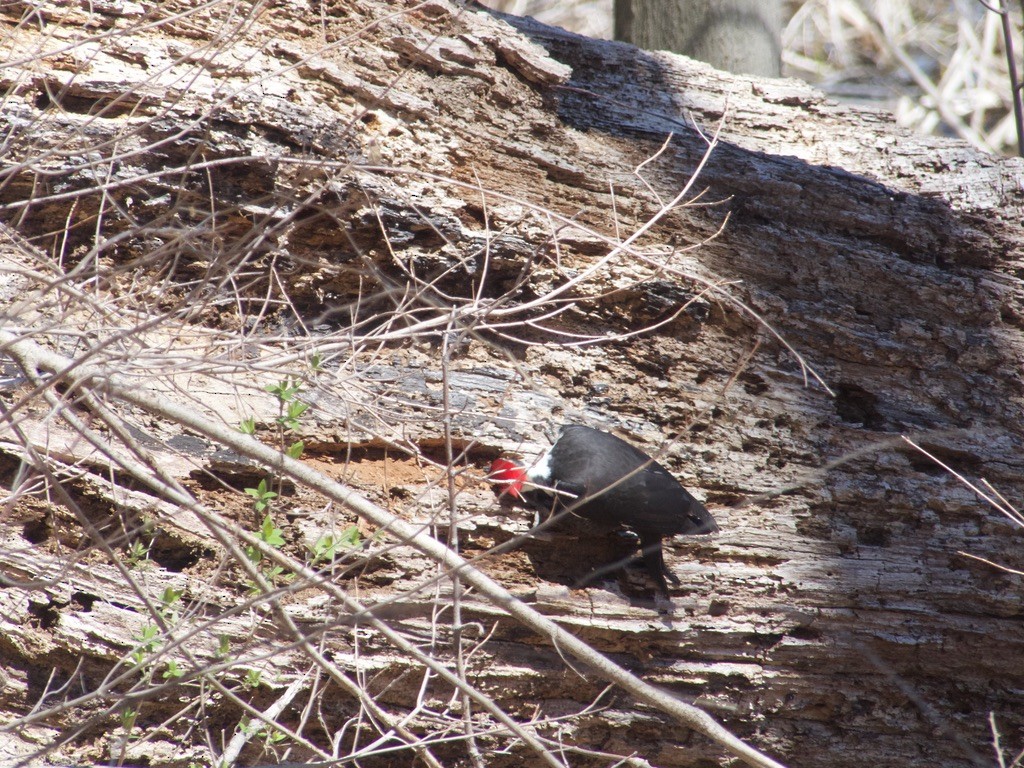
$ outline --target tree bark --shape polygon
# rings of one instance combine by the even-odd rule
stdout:
[[[1009,753],[1022,747],[1020,576],[976,559],[1022,570],[1019,529],[903,435],[977,484],[983,477],[1012,504],[1021,495],[1022,167],[951,141],[905,135],[884,114],[841,107],[798,82],[739,79],[683,58],[580,37],[529,21],[429,0],[419,4],[230,5],[6,6],[1,192],[3,331],[87,364],[115,369],[141,390],[234,430],[244,419],[275,449],[303,440],[301,460],[458,550],[525,603],[655,687],[699,706],[761,751],[790,766],[964,766],[992,762],[989,712]],[[8,498],[0,525],[0,666],[9,754],[83,762],[218,760],[214,745],[248,738],[238,764],[362,756],[363,764],[488,764],[611,765],[626,756],[660,766],[724,764],[726,752],[568,658],[416,549],[294,478],[87,382],[4,360],[2,460]],[[629,545],[569,521],[521,541],[531,516],[497,500],[482,478],[499,452],[540,453],[562,421],[614,429],[667,465],[715,514],[721,534],[666,543],[667,564],[684,584],[659,603],[640,568],[573,586]],[[338,596],[341,588],[402,637],[488,695],[530,738],[513,738],[479,701],[425,673],[423,663]],[[362,545],[338,549],[325,577],[269,573],[273,550],[322,569],[326,534],[359,529]],[[247,558],[218,519],[256,536],[267,510],[284,543]],[[129,464],[194,497],[188,505],[129,480]],[[285,381],[310,408],[290,422],[270,387]],[[258,511],[246,489],[269,477],[278,497]],[[259,598],[261,577],[281,590]]]

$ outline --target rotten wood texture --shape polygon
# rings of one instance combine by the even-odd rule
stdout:
[[[991,765],[990,711],[1012,752],[1024,745],[1021,579],[961,553],[1021,569],[1020,531],[899,436],[906,434],[973,480],[984,477],[1011,501],[1024,497],[1020,371],[1024,347],[1021,269],[1023,164],[984,156],[959,143],[903,134],[885,114],[843,107],[797,82],[730,76],[691,61],[444,3],[337,2],[317,6],[204,4],[5,4],[2,173],[3,321],[72,356],[113,363],[144,386],[233,425],[253,415],[267,441],[278,445],[277,404],[263,389],[287,377],[303,377],[305,461],[448,538],[445,423],[452,428],[461,549],[475,556],[526,531],[530,516],[499,504],[479,478],[499,451],[541,452],[562,420],[614,428],[660,459],[711,508],[723,531],[714,538],[672,541],[665,555],[684,585],[662,606],[637,570],[576,590],[573,584],[624,545],[571,523],[480,562],[489,574],[638,675],[705,708],[754,745],[795,767]],[[202,692],[191,677],[167,691],[148,687],[145,666],[101,694],[63,706],[125,671],[168,586],[184,591],[184,606],[173,610],[174,637],[195,638],[154,661],[156,684],[168,656],[193,666],[223,662],[222,635],[236,656],[218,672],[259,710],[310,666],[273,611],[250,597],[242,575],[197,515],[118,484],[102,456],[58,420],[11,364],[3,365],[3,404],[12,414],[0,442],[10,498],[2,516],[0,642],[7,757],[47,749],[64,760],[214,760],[207,744],[228,742],[244,712],[236,699]],[[468,677],[541,736],[576,749],[572,765],[606,765],[627,754],[663,767],[723,763],[720,751],[565,663],[557,651],[470,594],[462,607],[463,631],[484,642],[467,661]],[[461,703],[367,628],[356,628],[314,584],[296,584],[278,597],[287,612],[394,717],[424,736],[464,726]],[[452,601],[452,586],[425,557],[363,527],[365,546],[339,556],[334,577],[446,661],[457,633],[433,606]],[[251,530],[260,523],[243,491],[264,471],[173,425],[122,408],[145,452],[206,505]],[[377,738],[355,700],[316,676],[281,722],[302,735],[289,759],[342,755]],[[291,554],[305,557],[321,535],[358,521],[302,488],[284,488],[274,516]],[[476,738],[489,766],[535,764],[538,757],[485,726]],[[718,141],[694,186],[700,202],[668,211],[627,250],[615,250],[690,182],[717,131]],[[133,588],[86,529],[91,526],[127,561],[134,541],[153,546]],[[29,446],[50,458],[76,513],[21,464]],[[141,743],[123,737],[115,697],[132,692]],[[433,745],[444,765],[466,759],[465,745]],[[203,722],[195,732],[171,717],[181,709]],[[794,349],[787,349],[739,303],[762,316]],[[255,739],[242,761],[268,760]],[[262,670],[262,685],[241,686],[249,669]],[[793,350],[824,380],[809,379]]]

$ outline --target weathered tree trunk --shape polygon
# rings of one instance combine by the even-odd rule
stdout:
[[[778,78],[781,73],[781,36],[783,24],[782,0],[617,0],[615,4],[615,38],[649,50],[665,50],[686,55],[730,72]]]
[[[643,679],[705,709],[754,746],[792,767],[991,765],[989,713],[1013,753],[1024,743],[1021,578],[975,558],[1021,569],[1020,530],[900,436],[906,435],[974,482],[984,477],[1011,502],[1022,497],[1022,167],[947,141],[903,135],[885,115],[843,108],[798,83],[734,77],[693,62],[431,0],[417,5],[336,2],[310,10],[296,5],[4,6],[3,141],[3,329],[56,354],[117,370],[124,381],[231,429],[249,417],[264,443],[284,448],[301,436],[303,460],[455,547],[520,598]],[[343,588],[418,650],[444,662],[572,765],[611,765],[630,754],[657,766],[718,765],[723,750],[580,666],[476,592],[462,593],[427,554],[357,520],[351,509],[240,455],[204,433],[107,394],[98,375],[82,382],[10,350],[4,369],[3,465],[9,495],[0,526],[0,653],[7,756],[49,751],[64,762],[327,760],[369,750],[362,764],[431,764],[541,765],[540,753],[467,694],[456,693],[337,593]],[[642,572],[631,569],[581,590],[573,584],[623,545],[570,523],[484,557],[529,528],[529,515],[499,505],[482,476],[499,451],[540,452],[563,420],[616,429],[659,458],[711,508],[723,532],[667,546],[667,564],[683,580],[670,605],[657,602]],[[266,386],[295,381],[310,409],[290,421]],[[324,579],[269,571],[273,550],[330,570]],[[232,529],[263,533],[264,555],[240,554]],[[353,524],[363,533],[362,548],[322,539]],[[252,491],[268,475],[279,496],[255,510]],[[258,598],[264,576],[282,591]],[[260,711],[285,731],[258,724]]]

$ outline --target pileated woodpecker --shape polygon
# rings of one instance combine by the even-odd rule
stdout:
[[[638,534],[646,568],[664,594],[668,593],[667,576],[677,585],[679,580],[665,567],[661,538],[677,534],[705,534],[720,530],[708,510],[696,499],[663,467],[652,458],[618,437],[600,430],[580,425],[562,426],[558,441],[529,468],[509,459],[499,458],[492,463],[489,479],[511,497],[532,507],[551,511],[558,508],[596,522],[625,526]]]

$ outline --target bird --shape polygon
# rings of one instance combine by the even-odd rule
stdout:
[[[488,478],[499,492],[529,506],[547,511],[564,510],[597,523],[629,528],[638,536],[644,565],[663,595],[668,595],[666,576],[676,584],[680,581],[664,565],[662,538],[678,534],[696,535],[717,532],[719,528],[705,506],[695,498],[657,461],[621,438],[602,430],[582,425],[563,425],[553,446],[528,467],[513,459],[497,458],[492,462]]]

